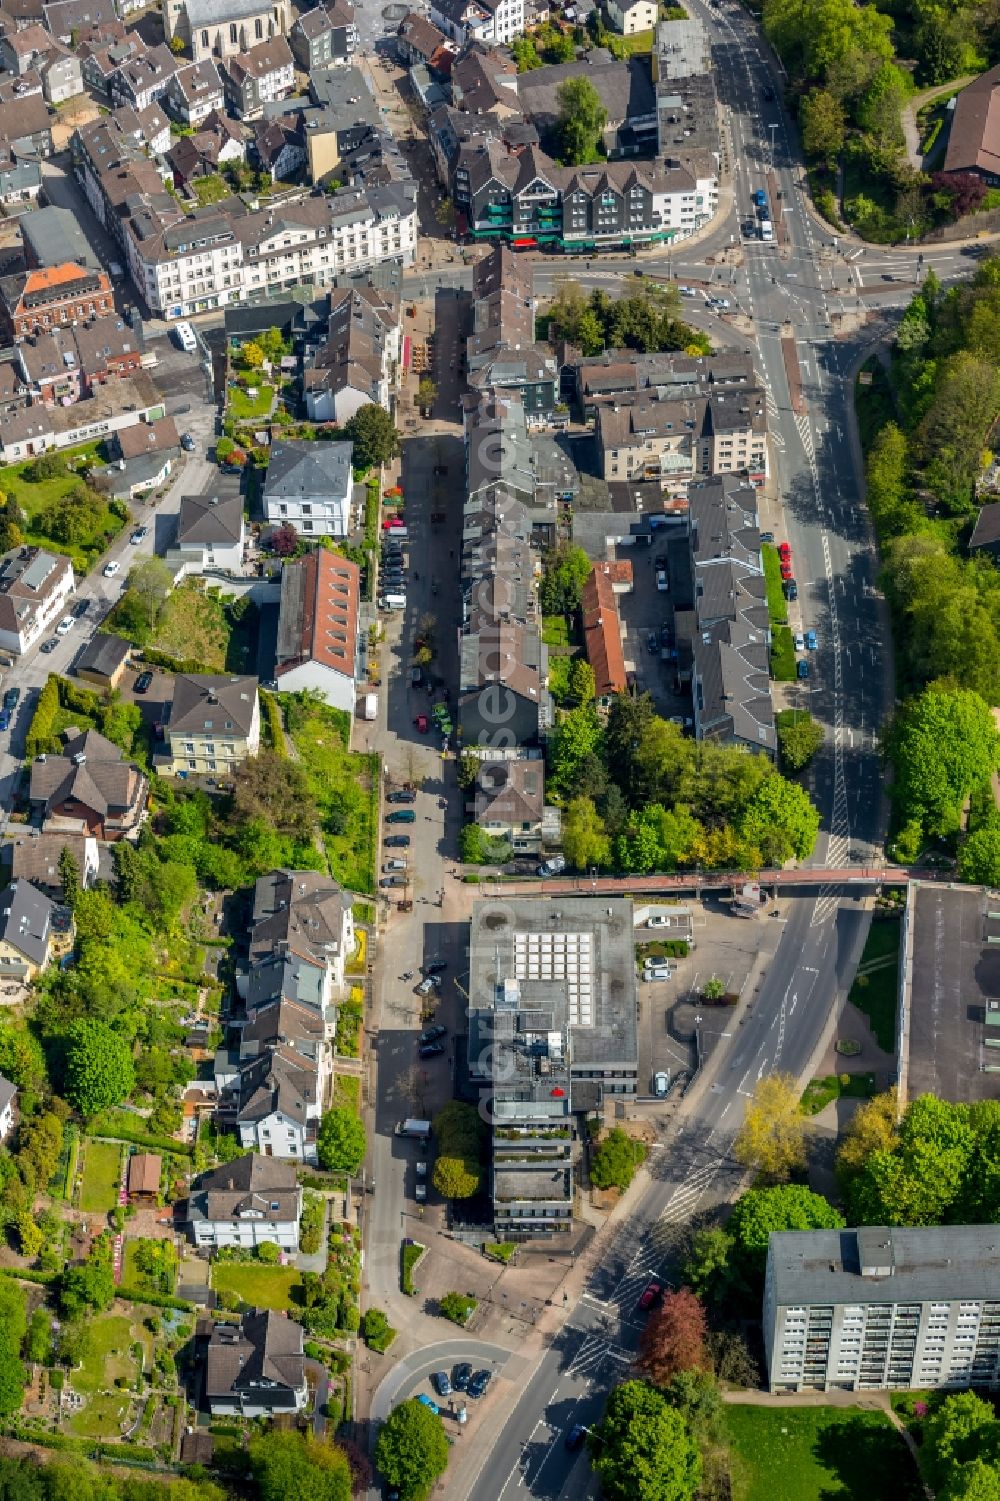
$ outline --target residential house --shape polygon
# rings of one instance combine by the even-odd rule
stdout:
[[[33,95],[44,97],[44,90],[40,72],[41,62],[38,68],[32,68],[22,76],[11,74],[0,74],[0,104],[15,102]],[[34,160],[36,155],[29,149],[29,156]]]
[[[175,186],[180,187],[190,182],[194,177],[212,174],[227,162],[245,160],[246,148],[241,128],[220,111],[215,111],[204,119],[201,126],[193,135],[180,137],[167,152],[167,160],[173,172]]]
[[[0,311],[9,332],[16,341],[33,334],[115,312],[111,281],[103,270],[96,271],[69,261],[60,265],[34,269],[0,278]]]
[[[172,458],[180,452],[180,439],[173,416],[163,416],[150,421],[141,421],[117,433],[117,446],[121,458],[127,462],[143,455],[156,454]]]
[[[129,1201],[138,1203],[155,1204],[159,1195],[162,1173],[162,1161],[159,1155],[151,1153],[134,1153],[128,1158],[126,1185]]]
[[[997,1339],[997,1309],[1000,1304],[1000,1269],[995,1250],[996,1227],[991,1225],[951,1225],[926,1227],[867,1226],[855,1229],[773,1232],[769,1238],[763,1300],[763,1329],[769,1388],[773,1392],[959,1388],[996,1388],[1000,1383],[1000,1350]]]
[[[17,1098],[17,1087],[10,1081],[0,1074],[0,1142],[6,1141],[13,1129],[14,1121],[14,1109]]]
[[[358,283],[331,291],[327,338],[303,370],[303,391],[310,421],[333,421],[342,427],[363,405],[374,403],[390,410],[401,358],[400,302],[397,290]]]
[[[580,608],[586,658],[594,673],[596,702],[599,708],[608,709],[615,695],[626,692],[628,685],[622,638],[622,626],[614,587],[609,567],[596,563],[583,589]]]
[[[303,1192],[297,1182],[296,1168],[290,1162],[251,1153],[202,1174],[193,1183],[186,1207],[186,1224],[196,1247],[214,1249],[226,1246],[253,1248],[272,1242],[288,1253],[297,1251]]]
[[[138,336],[129,324],[115,314],[107,317],[96,318],[75,326],[72,331],[87,394],[92,394],[96,388],[111,381],[131,376],[142,368],[142,352]]]
[[[40,164],[32,158],[19,159],[14,156],[0,142],[0,204],[8,207],[36,203],[41,190],[42,180]]]
[[[77,731],[66,731],[62,754],[36,758],[30,767],[29,800],[45,832],[83,835],[108,842],[137,835],[142,822],[148,793],[148,779],[134,763],[126,760],[122,751],[95,730]]]
[[[190,49],[196,63],[210,57],[224,59],[247,52],[256,44],[278,34],[287,34],[291,25],[291,0],[272,0],[272,4],[260,0],[164,0],[164,24],[167,43],[178,35]]]
[[[81,62],[76,53],[54,42],[48,54],[39,64],[44,96],[49,104],[57,106],[83,93],[84,87]]]
[[[522,35],[525,28],[525,0],[431,0],[430,17],[433,24],[462,47],[473,41],[508,43]]]
[[[396,51],[399,61],[405,65],[428,64],[437,51],[448,41],[444,33],[420,12],[411,11],[404,18],[397,28]]]
[[[60,908],[28,881],[18,880],[10,883],[0,894],[0,979],[33,980],[59,951],[67,952],[66,934],[71,932],[71,920],[66,910]],[[72,951],[72,939],[70,935],[68,949]]]
[[[202,675],[178,674],[175,679],[173,700],[169,708],[165,730],[168,752],[156,757],[158,768],[169,775],[179,772],[228,775],[243,760],[257,753],[260,742],[260,717],[257,678],[248,676]]]
[[[981,507],[968,543],[969,551],[978,556],[987,556],[996,564],[1000,563],[1000,503],[992,502]]]
[[[17,158],[32,156],[38,160],[45,159],[52,154],[51,118],[48,106],[41,94],[33,93],[14,97],[0,104],[0,141],[6,142]]]
[[[308,151],[305,122],[305,111],[297,111],[292,114],[270,119],[263,118],[254,122],[253,159],[259,170],[268,173],[272,182],[288,181],[308,163]]]
[[[518,96],[518,76],[515,62],[506,48],[475,41],[466,48],[451,66],[451,92],[454,106],[470,115],[487,116],[499,121],[513,116],[521,118],[525,112]]]
[[[355,709],[359,655],[360,572],[356,564],[320,547],[282,568],[275,675],[282,691],[295,692],[306,688],[320,692],[326,702],[353,715]]]
[[[307,1400],[302,1326],[282,1314],[266,1311],[243,1315],[240,1326],[222,1322],[214,1326],[207,1350],[205,1389],[206,1402],[213,1416],[236,1415],[244,1418],[263,1417],[303,1411]]]
[[[242,498],[238,493],[221,499],[213,496],[186,496],[181,498],[175,546],[182,559],[198,572],[208,569],[237,574],[242,568],[246,536],[245,521]]]
[[[263,509],[266,520],[274,527],[289,523],[305,536],[345,537],[350,529],[353,488],[352,445],[347,441],[318,443],[296,440],[276,440],[271,447],[263,491]]]
[[[15,463],[55,448],[67,448],[98,439],[103,439],[141,421],[153,405],[162,405],[162,400],[145,371],[141,370],[108,386],[97,386],[90,397],[66,407],[37,405],[12,412],[0,426],[0,462]],[[102,474],[98,470],[94,482],[101,484]]]
[[[39,61],[45,57],[53,46],[53,37],[40,23],[31,23],[19,29],[6,32],[0,38],[0,68],[20,78],[38,65]]]
[[[294,58],[285,36],[276,35],[269,40],[258,43],[247,52],[226,59],[221,65],[222,77],[227,107],[240,119],[247,120],[260,117],[266,105],[288,97],[294,90]]]
[[[551,703],[547,686],[548,655],[538,623],[525,624],[499,616],[482,625],[474,615],[460,642],[459,725],[465,743],[489,745],[502,724],[506,745],[535,746],[551,724]]]
[[[515,854],[538,853],[542,847],[545,810],[544,799],[544,761],[537,755],[533,757],[506,757],[497,760],[481,759],[477,770],[472,807],[473,817],[483,832],[492,838],[509,840]]]
[[[234,1121],[236,1133],[242,1146],[265,1154],[312,1163],[317,1161],[316,1137],[324,1106],[324,1098],[316,1060],[307,1056],[296,1046],[279,1044],[269,1047],[260,1055],[241,1062],[232,1095],[236,1107]],[[223,1108],[220,1119],[228,1124],[228,1115]]]
[[[75,582],[71,561],[65,555],[54,555],[35,547],[21,547],[4,554],[0,560],[0,649],[18,656],[29,650],[55,623],[65,613],[67,602],[75,590]],[[8,417],[5,426],[14,420]]]
[[[137,111],[141,111],[164,98],[171,79],[181,68],[180,62],[166,45],[161,44],[143,52],[139,52],[124,62],[110,78],[109,92],[112,103],[115,107],[130,105]]]
[[[16,361],[24,383],[34,401],[53,406],[56,402],[67,405],[77,402],[84,393],[84,382],[72,328],[57,329],[50,333],[38,334],[16,346]]]
[[[224,93],[222,80],[215,62],[209,58],[179,69],[170,79],[162,97],[164,107],[174,119],[186,125],[197,126],[209,116],[224,109]]]
[[[76,660],[74,670],[77,677],[106,691],[114,690],[120,686],[133,649],[131,642],[119,636],[98,631],[89,640]]]
[[[340,989],[345,985],[346,961],[354,953],[355,939],[352,905],[339,886],[329,877],[315,872],[275,870],[258,879],[254,891],[249,937],[251,960],[256,963],[276,952],[286,952],[328,969],[333,987]]]
[[[1000,184],[1000,64],[975,79],[959,93],[953,103],[943,166],[944,171],[950,173],[972,173],[990,185]]]
[[[758,386],[751,389],[678,398],[642,392],[634,402],[599,406],[596,412],[596,435],[600,472],[607,481],[659,478],[666,489],[682,492],[697,475],[742,474],[760,484],[767,475],[767,433],[765,394]]]
[[[607,14],[615,30],[625,35],[633,35],[640,32],[651,31],[655,28],[658,18],[658,6],[655,0],[607,0]]]
[[[51,0],[42,7],[46,30],[65,45],[71,45],[75,36],[93,25],[105,28],[122,27],[113,0]]]
[[[86,890],[97,880],[101,865],[101,852],[97,840],[89,835],[67,833],[41,832],[37,829],[25,830],[21,829],[4,845],[3,856],[9,866],[9,880],[14,881],[27,880],[57,902],[63,900],[65,893],[60,865],[64,851],[68,850],[75,863],[80,886]]]
[[[289,40],[296,62],[302,71],[309,74],[320,68],[349,65],[357,48],[357,30],[354,17],[354,7],[345,0],[333,0],[328,6],[319,5],[297,17],[289,33]]]

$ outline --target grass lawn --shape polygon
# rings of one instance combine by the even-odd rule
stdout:
[[[82,470],[103,462],[99,455],[100,443],[94,442],[65,452],[60,455],[67,463],[66,472],[51,479],[32,481],[25,477],[32,461],[3,468],[0,478],[0,489],[17,503],[25,515],[25,541],[69,556],[78,572],[87,572],[115,535],[122,529],[124,522],[105,505],[100,508],[93,531],[74,544],[57,542],[45,531],[41,518],[50,507],[68,493],[80,481]]]
[[[251,399],[241,386],[230,386],[227,393],[227,413],[239,421],[248,421],[269,416],[274,398],[274,388],[265,381],[255,387],[257,396]]]
[[[569,689],[570,671],[573,658],[568,655],[551,654],[548,660],[548,684],[551,695],[556,704],[563,704],[569,697]]]
[[[226,180],[220,174],[213,174],[208,176],[194,178],[190,184],[198,200],[200,206],[216,203],[227,197],[232,196],[233,190]]]
[[[88,1140],[85,1147],[85,1157],[80,1199],[80,1210],[92,1213],[108,1213],[116,1206],[122,1156],[121,1146],[112,1142]]]
[[[630,57],[638,54],[651,53],[654,33],[652,29],[632,33],[619,39],[625,44],[626,55]]]
[[[542,641],[550,647],[572,647],[575,643],[574,634],[568,617],[561,615],[544,615],[543,620]]]
[[[775,545],[764,543],[761,548],[764,566],[769,615],[772,626],[779,625],[787,623],[788,617],[787,602],[784,597],[780,572],[780,562]]]
[[[876,1092],[875,1076],[870,1073],[833,1075],[815,1078],[808,1083],[801,1098],[801,1108],[806,1115],[817,1115],[827,1104],[840,1097],[871,1098]]]
[[[773,628],[771,650],[771,672],[774,679],[781,681],[794,681],[796,677],[796,662],[793,637],[789,626],[780,625]]]
[[[285,714],[285,723],[307,773],[319,814],[332,875],[351,891],[373,892],[375,881],[375,848],[379,759],[377,754],[350,753],[347,747],[350,731],[350,716],[323,705],[305,704],[280,694],[279,699]]]
[[[127,1315],[110,1312],[89,1321],[90,1347],[80,1369],[70,1375],[71,1384],[82,1393],[93,1393],[112,1387],[117,1378],[126,1377],[132,1382],[138,1374],[138,1364],[131,1347],[140,1342],[148,1353],[151,1346],[151,1336]]]
[[[914,1465],[899,1435],[883,1414],[833,1407],[767,1409],[753,1406],[727,1405],[722,1411],[731,1446],[733,1501],[771,1501],[778,1495],[784,1501],[912,1501],[921,1494]]]
[[[117,1390],[109,1392],[100,1392],[89,1398],[82,1409],[71,1416],[68,1427],[74,1435],[87,1438],[120,1438],[122,1434],[122,1425],[131,1415],[134,1398],[128,1390]]]
[[[218,591],[207,591],[193,583],[183,583],[168,596],[151,632],[148,625],[148,614],[134,593],[128,592],[108,616],[107,629],[121,634],[138,645],[166,653],[175,658],[197,661],[210,671],[240,671],[243,663],[235,661],[234,632]]]
[[[849,996],[850,1001],[867,1016],[879,1046],[887,1052],[894,1052],[895,1043],[900,925],[898,918],[872,921],[859,969]],[[873,961],[892,958],[891,962],[866,974],[859,972]]]
[[[272,1266],[252,1263],[217,1263],[211,1269],[212,1286],[218,1291],[232,1291],[247,1303],[255,1307],[276,1310],[287,1310],[295,1303],[294,1293],[301,1287],[302,1275],[296,1268]]]
[[[333,1107],[349,1107],[357,1112],[360,1112],[360,1077],[352,1074],[338,1074],[334,1080]]]

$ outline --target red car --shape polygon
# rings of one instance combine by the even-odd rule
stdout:
[[[790,560],[792,556],[792,551],[787,541],[779,544],[777,549],[779,557],[783,560]]]
[[[652,1279],[648,1284],[640,1296],[638,1302],[638,1308],[643,1311],[649,1311],[658,1300],[663,1290],[661,1284]]]
[[[792,578],[792,564],[790,559],[781,559],[780,564],[780,572],[782,580],[788,580]]]
[[[424,734],[428,733],[429,725],[428,715],[419,713],[416,717],[414,722],[419,733]]]

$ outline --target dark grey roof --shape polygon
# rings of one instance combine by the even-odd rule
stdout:
[[[17,880],[10,883],[0,895],[0,941],[5,942],[36,965],[43,965],[47,957],[54,903],[27,880]]]
[[[17,1086],[0,1074],[0,1113],[6,1110],[7,1107],[13,1103],[17,1095]]]
[[[190,1219],[233,1219],[238,1217],[239,1208],[249,1197],[258,1196],[265,1200],[269,1218],[290,1211],[289,1218],[298,1218],[298,1189],[295,1165],[291,1162],[250,1153],[200,1175],[193,1184],[189,1213]],[[271,1211],[271,1202],[277,1198],[280,1209]]]
[[[289,1046],[281,1044],[267,1048],[261,1057],[252,1059],[241,1069],[238,1092],[239,1098],[238,1121],[245,1123],[264,1120],[276,1113],[304,1127],[311,1108],[318,1103],[317,1067],[313,1060]]]
[[[251,676],[199,675],[178,674],[175,679],[174,694],[170,712],[169,727],[171,733],[234,733],[245,738],[250,733],[257,697],[258,679]]]
[[[325,964],[332,954],[338,952],[342,941],[345,908],[348,904],[340,887],[332,878],[318,872],[274,870],[259,878],[255,885],[250,934],[251,957],[269,954],[280,945],[319,964]]]
[[[264,955],[248,972],[246,982],[246,1001],[248,1014],[272,1001],[284,998],[315,1008],[321,1004],[324,974],[324,967],[298,954],[275,951]]]
[[[295,1407],[295,1393],[303,1391],[305,1380],[302,1330],[300,1325],[280,1314],[268,1311],[244,1316],[239,1328],[230,1324],[218,1324],[213,1330],[207,1354],[206,1393],[209,1399],[241,1395],[249,1401],[277,1408]]]
[[[176,544],[231,545],[240,541],[243,534],[243,505],[241,495],[237,495],[221,498],[203,495],[181,497]]]
[[[825,1305],[997,1299],[1000,1295],[1000,1226],[955,1225],[942,1227],[868,1227],[862,1230],[823,1230],[771,1233],[768,1252],[777,1306]],[[862,1266],[888,1274],[862,1275]]]
[[[968,544],[971,549],[983,546],[991,546],[1000,540],[1000,502],[992,502],[982,507],[979,512],[974,529]]]
[[[265,500],[288,498],[300,499],[312,497],[328,503],[331,497],[349,495],[353,481],[352,458],[352,444],[346,441],[318,442],[278,440],[271,446],[264,490]]]
[[[612,61],[595,63],[585,60],[544,67],[519,75],[517,81],[518,93],[525,111],[535,123],[545,126],[554,124],[559,114],[558,90],[562,82],[584,76],[596,89],[607,112],[609,124],[613,126],[630,118],[652,116],[655,111],[655,97],[648,64],[644,59],[634,58],[627,62]]]
[[[337,130],[359,129],[366,124],[374,126],[380,124],[381,116],[363,74],[355,66],[314,69],[310,76],[310,93],[315,103],[323,106],[335,117]]]
[[[134,644],[116,635],[97,632],[82,650],[74,666],[77,673],[85,670],[109,677],[127,660]]]

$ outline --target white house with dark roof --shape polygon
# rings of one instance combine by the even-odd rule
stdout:
[[[182,771],[213,775],[230,773],[239,762],[257,753],[260,742],[260,718],[257,677],[248,676],[178,674],[175,679],[174,694],[165,731],[168,750],[153,757],[159,770],[170,775]]]
[[[307,1401],[302,1327],[284,1315],[266,1311],[244,1315],[241,1324],[220,1323],[214,1326],[207,1350],[205,1394],[212,1416],[233,1414],[245,1417],[262,1417],[302,1411]]]
[[[216,65],[210,58],[179,69],[170,80],[163,96],[163,104],[172,117],[183,124],[197,126],[215,111],[221,112],[224,107],[223,83]]]
[[[317,690],[330,705],[353,714],[356,704],[360,594],[360,571],[354,563],[319,547],[302,558],[283,567],[275,675],[282,691]]]
[[[225,1246],[250,1248],[271,1242],[286,1251],[297,1251],[303,1191],[298,1186],[295,1167],[289,1162],[251,1153],[202,1174],[193,1184],[187,1203],[186,1222],[195,1246],[215,1248]]]
[[[68,557],[48,553],[37,548],[23,547],[12,551],[0,558],[0,649],[19,655],[25,653],[63,613],[75,586],[73,567]]]
[[[274,527],[289,523],[305,536],[345,537],[350,530],[353,487],[352,446],[350,442],[311,442],[296,440],[278,440],[271,445],[263,493],[264,515]]]
[[[355,950],[355,936],[352,905],[337,882],[327,875],[306,871],[274,870],[259,878],[255,886],[249,936],[251,961],[257,962],[278,950],[296,955],[329,968],[333,984],[339,988],[344,986],[346,961]]]
[[[246,536],[242,497],[238,494],[228,497],[186,496],[181,499],[175,545],[181,559],[193,572],[211,568],[233,573],[239,572],[242,565]]]

